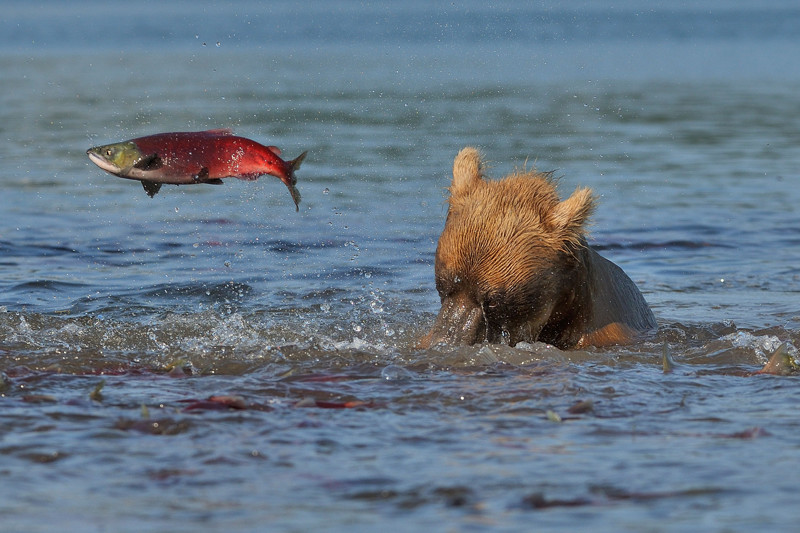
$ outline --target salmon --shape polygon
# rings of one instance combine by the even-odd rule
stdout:
[[[161,133],[111,144],[94,147],[86,151],[90,160],[102,169],[118,177],[140,181],[148,195],[152,198],[158,192],[163,184],[222,184],[222,178],[230,177],[246,180],[254,180],[266,174],[278,177],[288,188],[298,211],[301,197],[296,185],[295,171],[299,168],[307,153],[303,153],[293,160],[286,161],[281,158],[281,150],[274,146],[266,146],[247,138],[235,136],[230,129],[216,129],[198,132],[179,132]]]

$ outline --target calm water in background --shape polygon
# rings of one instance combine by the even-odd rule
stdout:
[[[800,8],[787,1],[754,8],[743,2],[669,3],[655,11],[646,2],[615,2],[613,6],[468,2],[464,5],[327,3],[300,9],[290,2],[218,4],[171,1],[154,3],[9,3],[0,22],[0,477],[2,530],[160,531],[235,530],[440,530],[531,529],[617,531],[795,529],[800,425],[797,378],[748,377],[781,342],[800,343],[800,66]],[[565,354],[543,345],[413,349],[438,309],[432,265],[453,156],[467,144],[481,146],[496,178],[527,163],[558,174],[563,195],[582,184],[600,195],[591,242],[636,280],[660,321],[659,334],[637,346]],[[310,151],[298,175],[303,201],[295,214],[288,191],[274,178],[214,186],[166,187],[151,200],[138,184],[100,172],[84,155],[87,147],[162,131],[217,128],[280,146],[288,157]],[[236,396],[238,409],[218,410],[204,399],[217,395]],[[664,375],[660,362],[665,343],[679,365]]]

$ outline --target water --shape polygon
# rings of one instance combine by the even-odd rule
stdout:
[[[744,2],[669,3],[656,9],[643,2],[525,5],[336,2],[298,8],[291,2],[212,4],[164,1],[156,3],[9,3],[0,22],[0,372],[0,511],[4,531],[80,531],[315,530],[478,530],[711,531],[793,530],[798,518],[793,470],[799,458],[796,378],[750,376],[781,342],[800,343],[800,217],[797,163],[800,159],[800,9],[788,1],[755,8]],[[590,240],[638,283],[660,323],[658,334],[637,346],[564,353],[542,345],[414,349],[438,309],[432,266],[453,156],[468,143],[483,148],[496,178],[528,162],[561,175],[561,193],[590,185],[600,197]],[[106,175],[86,159],[86,147],[156,132],[219,127],[281,147],[289,158],[310,151],[298,175],[303,201],[297,214],[284,186],[271,178],[213,186],[166,187],[151,200],[137,183]],[[669,375],[660,366],[665,344],[678,364]]]

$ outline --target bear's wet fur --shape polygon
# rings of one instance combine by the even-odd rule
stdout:
[[[544,342],[563,349],[631,343],[656,326],[655,318],[635,284],[619,267],[602,257],[586,244],[586,226],[596,204],[591,189],[579,188],[566,200],[560,200],[551,174],[524,170],[516,172],[500,180],[486,180],[482,157],[476,148],[467,147],[460,151],[454,161],[447,219],[436,250],[435,266],[436,286],[443,305],[430,332],[420,342],[422,348],[441,343],[466,345],[487,341],[493,343]]]

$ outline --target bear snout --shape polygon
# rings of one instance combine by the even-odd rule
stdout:
[[[471,345],[484,340],[486,336],[486,326],[482,309],[476,304],[467,299],[455,296],[444,298],[438,315],[431,330],[419,343],[419,348],[428,348],[437,344],[460,345]]]

